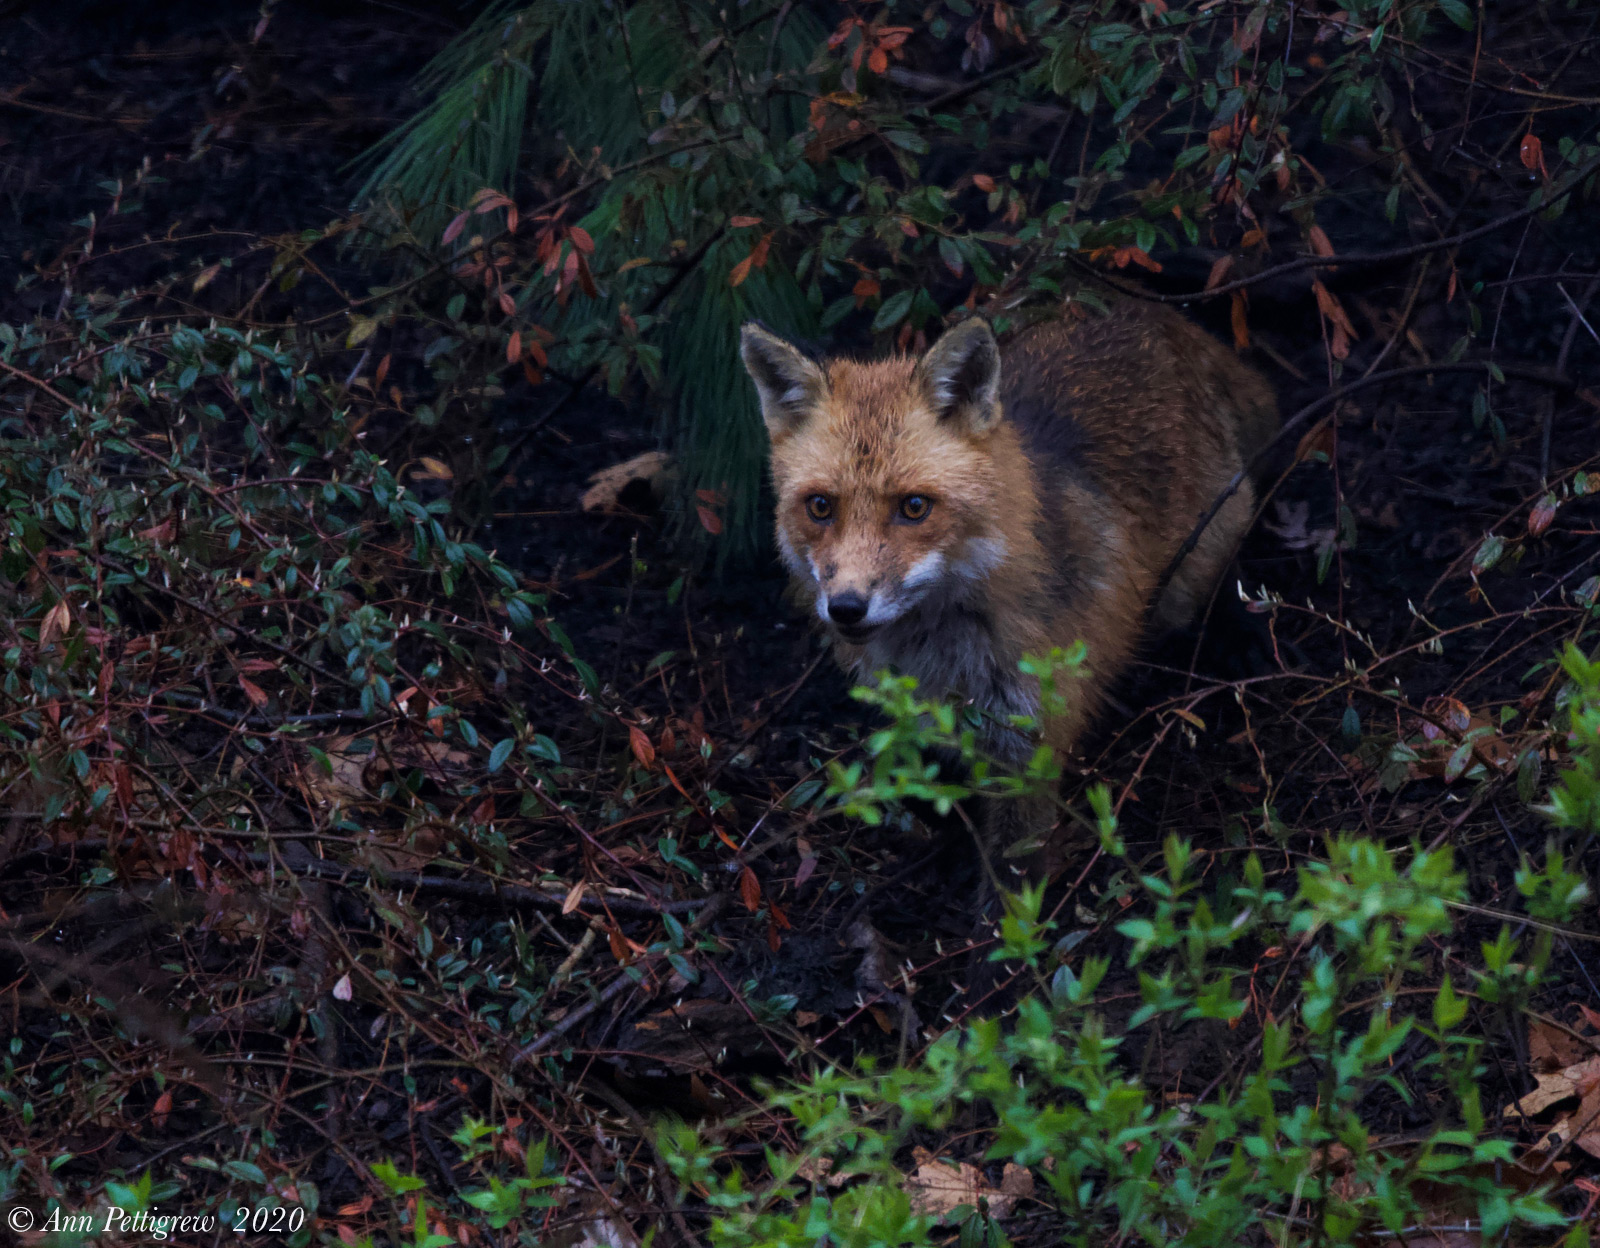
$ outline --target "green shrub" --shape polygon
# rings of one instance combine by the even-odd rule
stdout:
[[[1061,936],[1041,911],[1042,887],[1010,897],[996,957],[1018,967],[1028,990],[1012,1018],[949,1027],[912,1066],[829,1071],[769,1098],[799,1126],[800,1150],[767,1149],[763,1176],[728,1162],[711,1133],[676,1124],[662,1131],[673,1172],[715,1212],[710,1241],[720,1248],[944,1244],[956,1225],[962,1245],[1009,1242],[990,1204],[1027,1219],[1031,1242],[1173,1245],[1354,1244],[1446,1225],[1466,1227],[1488,1244],[1525,1236],[1546,1244],[1565,1219],[1550,1202],[1550,1184],[1512,1183],[1513,1145],[1489,1128],[1480,1098],[1486,1009],[1514,1020],[1548,968],[1552,923],[1570,921],[1588,892],[1552,848],[1542,873],[1527,865],[1518,880],[1538,930],[1528,939],[1504,925],[1473,961],[1452,942],[1466,883],[1449,848],[1396,850],[1366,838],[1334,834],[1288,889],[1273,886],[1258,853],[1218,851],[1209,865],[1189,841],[1168,837],[1157,870],[1146,870],[1121,843],[1109,793],[1097,787],[1089,795],[1102,851],[1120,862],[1096,922],[1113,925],[1126,953],[1085,956],[1083,929]],[[1037,758],[1025,777],[996,778],[959,710],[919,700],[913,681],[885,676],[876,690],[857,692],[893,717],[867,744],[874,765],[834,771],[833,790],[846,807],[875,819],[909,796],[944,805],[979,790],[1003,801],[1053,779]],[[1173,1103],[1152,1092],[1132,1071],[1127,1052],[1188,1032],[1225,1053],[1224,1069],[1203,1091]],[[1005,1186],[977,1171],[907,1165],[913,1144],[951,1140],[957,1126],[966,1159],[1007,1174]],[[1434,1125],[1420,1136],[1386,1141],[1380,1126],[1394,1100],[1426,1099]],[[1551,809],[1565,812],[1595,783],[1597,751],[1585,749],[1557,788]],[[1569,655],[1575,722],[1593,715],[1596,667]],[[934,747],[978,764],[968,782],[951,781],[921,755]],[[1137,1005],[1102,990],[1115,958],[1124,957],[1136,983]],[[1057,656],[1036,671],[1070,669],[1081,655]],[[1403,1082],[1393,1067],[1403,1045],[1414,1073]],[[950,1195],[963,1174],[971,1204]],[[1565,1243],[1586,1244],[1584,1228],[1574,1225]]]

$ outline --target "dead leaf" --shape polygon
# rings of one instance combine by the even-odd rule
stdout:
[[[659,486],[671,466],[671,457],[664,451],[649,451],[595,473],[589,479],[589,487],[580,498],[580,507],[584,512],[617,510],[619,496],[633,481],[644,481],[658,497]]]
[[[1246,296],[1244,290],[1235,290],[1232,295],[1230,318],[1232,331],[1236,348],[1242,350],[1250,346],[1250,335],[1248,325]]]
[[[39,639],[41,646],[49,645],[55,637],[66,633],[71,623],[71,609],[67,598],[61,598],[45,615],[41,621]]]
[[[835,1173],[832,1159],[826,1157],[806,1158],[796,1169],[796,1176],[805,1181],[817,1186],[837,1187],[848,1181],[848,1176]]]
[[[1204,288],[1209,291],[1222,284],[1232,270],[1234,263],[1234,257],[1229,253],[1225,253],[1214,262],[1209,272]]]
[[[578,908],[582,901],[586,887],[586,881],[579,881],[568,892],[562,904],[562,915],[570,914]]]
[[[243,675],[239,675],[237,679],[241,688],[251,703],[258,708],[265,707],[269,701],[269,696],[262,688]]]
[[[1024,1167],[1008,1165],[1001,1187],[990,1185],[977,1167],[965,1162],[952,1164],[937,1159],[926,1149],[918,1148],[913,1152],[919,1166],[905,1181],[912,1208],[917,1213],[945,1222],[961,1207],[976,1207],[984,1200],[992,1217],[1003,1218],[1011,1212],[1018,1198],[1032,1192],[1032,1174]]]
[[[1535,135],[1530,132],[1521,141],[1519,152],[1521,163],[1531,171],[1536,170],[1544,177],[1548,179],[1548,171],[1545,165],[1542,149],[1542,141]]]
[[[1562,1101],[1575,1097],[1586,1097],[1600,1086],[1600,1057],[1593,1057],[1583,1062],[1568,1066],[1563,1069],[1536,1074],[1536,1089],[1518,1100],[1508,1109],[1509,1113],[1525,1117],[1536,1114]],[[1600,1130],[1600,1124],[1596,1124],[1596,1130]]]
[[[453,472],[451,468],[438,459],[424,455],[420,460],[423,469],[415,474],[440,480],[453,480]]]
[[[1313,224],[1308,231],[1308,239],[1314,254],[1320,257],[1330,257],[1336,254],[1330,240],[1320,225]],[[1330,268],[1328,272],[1336,272],[1337,268]]]
[[[154,1104],[151,1117],[151,1123],[158,1130],[165,1129],[172,1106],[173,1096],[170,1088],[161,1093]]]
[[[1346,359],[1349,352],[1349,343],[1359,337],[1338,299],[1319,281],[1313,281],[1312,286],[1320,311],[1332,328],[1330,339],[1330,352],[1335,359]]]
[[[748,910],[752,913],[759,909],[761,898],[761,890],[759,882],[754,872],[749,866],[745,866],[741,872],[740,881],[740,889],[741,899]]]
[[[1594,1054],[1591,1048],[1562,1029],[1539,1020],[1531,1020],[1528,1027],[1528,1048],[1530,1062],[1540,1070],[1553,1071],[1576,1066]]]
[[[1559,503],[1553,494],[1548,493],[1531,509],[1528,521],[1528,531],[1531,536],[1538,536],[1548,529],[1557,514]]]
[[[636,725],[629,725],[629,737],[631,750],[640,764],[647,768],[651,767],[655,760],[655,752],[654,747],[643,729]]]
[[[347,1002],[353,999],[353,989],[350,975],[347,971],[334,985],[332,989],[332,996],[337,1000]]]

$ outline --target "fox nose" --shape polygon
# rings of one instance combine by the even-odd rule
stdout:
[[[830,597],[828,601],[828,615],[833,622],[846,627],[852,627],[860,624],[867,615],[869,605],[866,598],[856,592],[846,592]]]

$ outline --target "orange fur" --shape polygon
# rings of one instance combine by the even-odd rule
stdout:
[[[1204,509],[1277,428],[1275,403],[1267,383],[1206,334],[1166,308],[1125,302],[1103,317],[1038,325],[998,349],[986,323],[971,318],[946,333],[923,357],[817,363],[757,327],[746,327],[742,354],[760,393],[771,439],[778,541],[799,599],[833,631],[840,662],[859,678],[888,665],[917,676],[932,693],[948,690],[968,697],[998,718],[1037,710],[1037,688],[1016,669],[1021,656],[1085,641],[1091,676],[1068,689],[1070,712],[1043,725],[1045,740],[1063,755],[1073,749],[1137,646],[1162,572]],[[1254,493],[1247,484],[1218,515],[1154,608],[1160,627],[1182,626],[1208,597],[1253,509]],[[1030,744],[1002,729],[991,734],[990,747],[1016,762]],[[912,523],[898,510],[908,496],[930,501],[926,517]],[[1015,814],[1028,833],[1050,812],[1036,808]],[[826,519],[811,514],[817,498],[825,500]]]

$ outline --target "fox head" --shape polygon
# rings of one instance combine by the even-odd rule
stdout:
[[[1000,515],[1027,481],[1005,480],[994,453],[1003,428],[999,398],[1000,354],[989,324],[973,317],[946,332],[921,358],[899,356],[867,363],[842,359],[819,363],[757,325],[744,326],[741,358],[757,388],[772,447],[779,551],[794,578],[812,595],[819,617],[847,641],[858,644],[923,604],[971,592],[1006,557]]]

